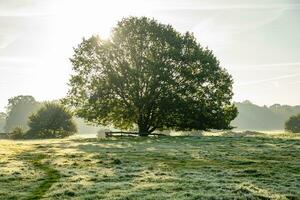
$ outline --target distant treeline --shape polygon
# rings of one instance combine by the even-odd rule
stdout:
[[[300,113],[300,106],[294,106],[275,104],[271,106],[259,106],[254,104],[249,101],[245,101],[240,103],[235,103],[238,109],[239,113],[236,119],[232,121],[232,125],[237,128],[235,129],[242,130],[263,130],[267,131],[278,130],[284,130],[284,123],[292,116]]]
[[[269,131],[276,130],[284,130],[284,124],[288,119],[289,117],[300,113],[300,106],[294,106],[275,104],[271,106],[259,106],[254,104],[249,101],[245,101],[240,103],[235,103],[238,109],[239,113],[236,119],[231,124],[238,130],[265,130]],[[88,125],[81,119],[75,117],[75,121],[77,125],[79,133],[84,134],[91,133],[89,134],[98,133],[96,132],[103,127],[97,127]],[[6,113],[0,113],[0,133],[5,132],[4,128],[6,121],[6,117],[7,117]],[[23,125],[20,122],[23,119],[15,119],[18,121],[17,125]]]
[[[4,114],[4,112],[0,112],[0,133],[8,133],[12,131],[15,127],[19,127],[25,130],[28,130],[28,120],[29,116],[36,112],[40,107],[46,103],[44,102],[39,102],[34,99],[34,97],[30,96],[19,95],[19,96],[14,97],[9,99],[9,102],[7,106],[7,110]],[[95,134],[97,133],[99,129],[103,129],[103,127],[99,126],[95,126],[87,124],[83,119],[75,117],[74,120],[75,123],[79,134]],[[58,101],[52,101],[55,102],[60,102]]]

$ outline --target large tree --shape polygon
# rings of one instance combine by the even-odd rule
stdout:
[[[30,115],[38,110],[40,104],[33,97],[29,95],[21,95],[10,98],[8,101],[7,112],[6,124],[5,122],[4,130],[7,132],[11,132],[15,127],[19,127],[25,130],[28,129],[27,122],[28,124],[28,118]]]
[[[232,78],[224,68],[220,67],[219,62],[211,50],[201,47],[192,34],[188,32],[184,34],[177,32],[172,26],[159,23],[155,20],[144,17],[131,17],[122,19],[113,30],[110,38],[106,40],[93,36],[88,39],[84,39],[74,51],[75,52],[71,60],[74,72],[69,83],[71,88],[65,102],[74,107],[78,116],[82,117],[91,122],[105,125],[110,124],[123,129],[129,129],[137,125],[140,135],[147,135],[156,129],[165,129],[170,128],[178,130],[189,130],[226,129],[231,128],[230,123],[237,115],[236,107],[232,103]]]

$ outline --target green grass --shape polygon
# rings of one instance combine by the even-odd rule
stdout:
[[[27,153],[27,154],[20,156],[20,160],[25,159],[37,170],[41,171],[45,174],[42,180],[43,180],[34,190],[30,192],[29,196],[27,198],[28,200],[35,199],[41,199],[49,189],[54,183],[58,182],[60,175],[58,171],[59,170],[54,169],[48,165],[44,163],[40,162],[46,158],[46,154],[35,154]]]
[[[0,140],[0,199],[125,199],[277,199],[300,199],[300,137],[289,134],[261,134],[248,136],[229,134],[215,136],[187,137],[135,138],[83,139],[46,140],[26,141],[16,141]]]

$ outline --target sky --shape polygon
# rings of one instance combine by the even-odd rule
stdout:
[[[222,67],[226,68],[233,77],[234,102],[248,100],[259,105],[271,105],[275,103],[294,105],[300,105],[300,0],[162,0],[31,0],[0,0],[0,111],[5,111],[8,98],[19,95],[32,95],[39,101],[58,99],[64,97],[68,90],[68,81],[72,72],[72,67],[69,59],[73,53],[73,48],[81,42],[82,38],[97,34],[103,38],[109,37],[111,28],[116,25],[117,21],[127,16],[146,16],[154,18],[163,23],[170,24],[182,33],[188,31],[193,32],[200,44],[211,49],[220,61]]]

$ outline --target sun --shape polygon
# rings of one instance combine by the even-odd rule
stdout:
[[[86,35],[94,34],[98,34],[102,37],[105,38],[109,37],[112,28],[118,21],[127,16],[136,14],[139,5],[136,0],[123,1],[121,0],[109,0],[111,1],[103,0],[66,0],[61,4],[57,10],[56,18],[56,22],[62,24],[62,26],[68,26],[70,34],[76,34],[78,33]]]

